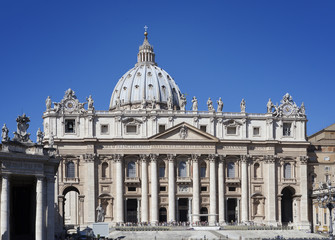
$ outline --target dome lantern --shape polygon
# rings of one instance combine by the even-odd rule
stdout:
[[[155,54],[153,50],[153,48],[150,44],[148,40],[148,37],[147,26],[143,27],[145,28],[144,36],[145,36],[143,43],[139,48],[139,52],[137,56],[137,64],[134,66],[137,66],[143,64],[150,64],[157,65],[155,62]]]

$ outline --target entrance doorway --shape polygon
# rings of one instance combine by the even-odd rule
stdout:
[[[183,222],[187,222],[188,220],[188,198],[179,198],[178,203],[178,209],[179,217],[179,221]]]
[[[202,207],[200,210],[200,214],[208,214],[208,209],[206,207]],[[208,222],[208,216],[200,216],[200,221],[203,222]]]
[[[229,198],[227,201],[227,219],[228,223],[233,223],[237,221],[236,211],[237,203],[237,199],[235,198]]]
[[[127,208],[126,221],[129,222],[136,223],[138,222],[137,213],[138,206],[137,201],[137,199],[127,199]]]
[[[79,225],[79,190],[76,188],[72,186],[66,188],[63,192],[64,198],[64,214],[63,212],[64,220],[64,225],[69,229],[78,227]]]
[[[167,212],[166,208],[163,207],[159,209],[159,222],[167,222]]]
[[[10,191],[11,192],[9,206],[10,204],[10,239],[15,240],[31,240],[35,239],[35,227],[36,205],[36,192],[35,188],[36,186],[34,178],[13,178]]]
[[[282,224],[286,226],[289,222],[293,222],[293,195],[295,194],[295,190],[293,188],[289,187],[286,187],[282,190],[281,195],[282,193],[281,208]]]

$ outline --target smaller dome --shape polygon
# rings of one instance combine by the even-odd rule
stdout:
[[[157,66],[155,59],[155,54],[152,46],[149,44],[147,36],[149,33],[145,32],[145,38],[143,43],[139,48],[139,52],[137,56],[137,62],[134,68],[131,69],[122,76],[116,85],[112,94],[109,108],[110,110],[117,109],[138,109],[142,108],[163,109],[173,109],[180,110],[181,91],[171,76],[165,71]]]

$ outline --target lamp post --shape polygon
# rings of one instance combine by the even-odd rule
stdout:
[[[324,208],[328,208],[329,210],[329,232],[328,230],[329,235],[329,239],[333,239],[333,232],[332,213],[333,208],[334,210],[335,196],[332,195],[335,194],[335,192],[332,191],[333,188],[330,181],[328,181],[326,186],[325,188],[323,183],[320,183],[319,189],[319,193],[317,199],[319,207]]]

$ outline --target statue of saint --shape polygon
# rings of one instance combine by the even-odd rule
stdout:
[[[192,100],[192,111],[198,111],[198,102],[195,96],[194,96]]]
[[[121,106],[121,101],[119,95],[115,101],[116,109],[118,109],[119,110]]]
[[[143,96],[141,104],[141,109],[145,109],[146,107],[146,100]]]
[[[104,210],[102,206],[102,204],[101,204],[97,207],[96,212],[97,210],[97,218],[96,222],[104,222],[105,211]]]
[[[223,102],[221,98],[221,96],[217,102],[218,106],[217,108],[217,112],[222,112],[223,106]]]
[[[270,98],[269,99],[269,100],[267,104],[267,113],[271,113],[274,106]]]
[[[246,108],[246,104],[244,99],[243,98],[240,104],[241,112],[244,113],[245,113]]]
[[[50,96],[48,96],[45,102],[46,104],[46,110],[49,111],[51,110],[51,101]]]
[[[155,95],[152,100],[152,104],[151,108],[154,109],[156,108],[156,100]]]
[[[209,111],[213,111],[214,110],[213,105],[213,103],[210,97],[207,102],[208,110]]]
[[[38,130],[36,134],[37,136],[37,142],[38,144],[42,144],[44,137],[44,133],[42,132],[40,128],[38,128]]]
[[[5,142],[3,141],[8,141],[9,139],[8,134],[9,130],[6,125],[5,123],[2,128],[2,141]]]
[[[88,110],[90,110],[94,109],[93,105],[94,101],[91,96],[90,94],[88,98],[85,99],[88,101]]]
[[[301,106],[298,112],[300,116],[305,116],[305,106],[303,102],[302,102]]]
[[[172,110],[173,108],[173,103],[172,98],[170,95],[167,100],[167,104],[168,110]]]
[[[186,98],[184,94],[183,93],[180,97],[180,110],[185,111],[187,100],[186,102]]]
[[[187,136],[187,130],[186,126],[182,125],[184,126],[181,126],[179,134],[181,139],[185,139]]]

